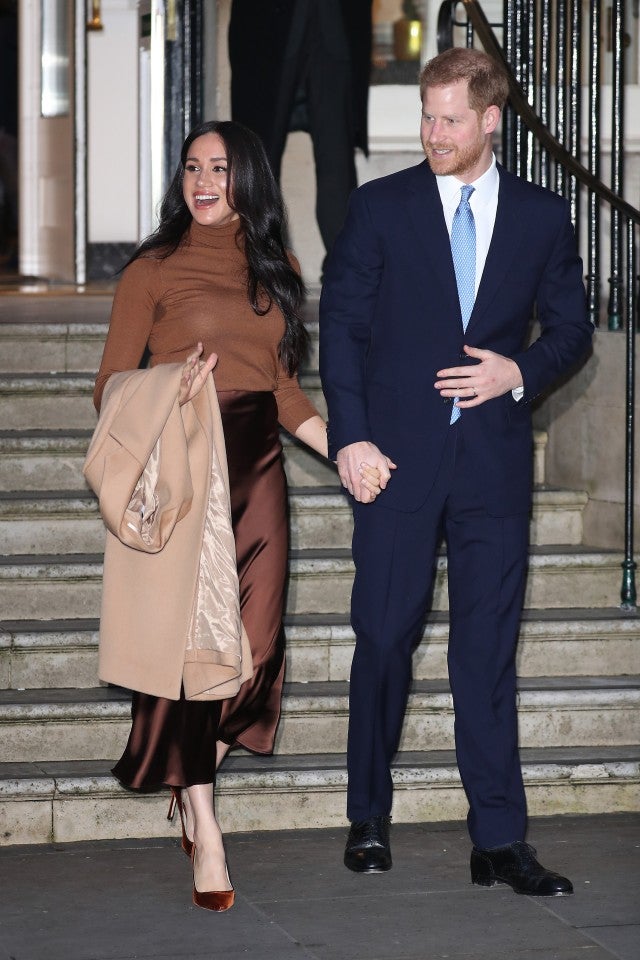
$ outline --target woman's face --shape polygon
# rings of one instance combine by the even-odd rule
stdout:
[[[189,149],[185,164],[183,180],[183,196],[193,218],[200,225],[217,227],[238,219],[238,215],[229,204],[227,200],[227,160],[224,142],[217,133],[209,133],[195,139]]]

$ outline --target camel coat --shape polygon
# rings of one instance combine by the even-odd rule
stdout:
[[[101,412],[85,461],[84,475],[98,496],[102,517],[107,528],[100,630],[99,677],[106,682],[169,699],[179,700],[182,686],[187,699],[212,700],[233,696],[252,673],[251,654],[240,617],[234,538],[231,525],[226,457],[220,412],[212,376],[196,398],[180,407],[177,399],[183,364],[164,364],[153,368],[112,374],[106,385]]]

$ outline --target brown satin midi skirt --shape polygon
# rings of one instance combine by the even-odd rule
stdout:
[[[287,494],[275,399],[271,392],[222,391],[218,393],[228,460],[232,522],[236,546],[241,612],[251,647],[254,673],[252,679],[244,683],[235,697],[221,701],[175,701],[134,692],[132,698],[132,726],[126,749],[112,772],[127,787],[143,790],[166,785],[184,787],[199,783],[214,782],[217,739],[262,754],[271,753],[279,717],[285,664],[284,635],[282,624],[288,551]]]

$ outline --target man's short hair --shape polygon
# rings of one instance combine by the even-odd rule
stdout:
[[[428,87],[446,86],[467,80],[469,104],[471,109],[482,115],[488,107],[494,105],[503,110],[509,91],[509,84],[506,72],[500,63],[483,52],[472,48],[454,47],[443,52],[426,63],[420,75],[420,94],[422,101]]]

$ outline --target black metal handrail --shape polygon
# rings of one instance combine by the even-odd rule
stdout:
[[[590,232],[588,246],[587,302],[592,323],[599,325],[600,293],[600,201],[611,207],[611,270],[608,314],[610,330],[626,329],[624,560],[622,566],[621,607],[636,610],[636,595],[634,548],[634,442],[636,295],[636,227],[640,225],[640,211],[622,199],[623,90],[624,60],[622,0],[612,0],[611,21],[614,46],[612,126],[612,190],[599,177],[600,40],[601,0],[592,1],[589,24],[592,39],[589,63],[589,169],[578,160],[580,151],[581,49],[579,0],[557,0],[555,7],[556,52],[556,130],[565,143],[549,131],[551,79],[550,64],[551,4],[543,3],[539,22],[536,0],[505,0],[505,44],[501,46],[478,0],[457,0],[441,4],[438,20],[438,50],[453,46],[453,26],[466,27],[466,46],[472,46],[476,35],[487,53],[502,64],[509,79],[511,111],[506,111],[503,123],[503,161],[507,168],[533,180],[533,151],[530,136],[536,137],[539,149],[538,182],[550,187],[549,159],[556,163],[555,189],[569,198],[575,229],[579,234],[579,185],[587,189]],[[621,266],[623,248],[621,218],[626,230],[626,298],[623,294]],[[468,21],[456,21],[456,9],[461,1],[464,6]],[[540,76],[535,79],[536,41],[540,47]],[[565,51],[569,65],[569,78],[565,73]],[[532,101],[538,104],[542,117],[532,106]],[[570,22],[571,39],[564,34]],[[623,323],[623,303],[626,307],[626,323]],[[566,91],[571,92],[567,107]]]
[[[509,98],[511,105],[529,129],[557,163],[574,176],[586,187],[611,206],[640,226],[640,211],[628,203],[598,179],[566,149],[560,141],[555,138],[533,110],[520,86],[484,12],[476,0],[454,0],[441,5],[441,16],[443,9],[455,8],[459,3],[463,3],[476,33],[487,53],[497,59],[505,67],[509,80],[510,93]]]

